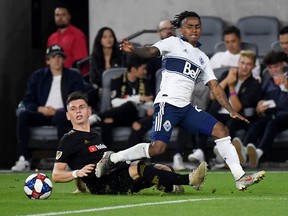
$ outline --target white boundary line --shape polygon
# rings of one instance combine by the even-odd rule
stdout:
[[[80,213],[93,212],[102,211],[113,210],[117,209],[130,208],[146,206],[160,205],[169,204],[180,203],[189,202],[206,201],[215,200],[219,200],[228,199],[226,198],[203,198],[199,199],[193,199],[181,200],[177,200],[158,202],[143,203],[137,204],[133,204],[116,206],[112,206],[96,208],[79,210],[70,211],[56,212],[44,213],[38,214],[34,214],[24,215],[27,216],[45,216],[60,215],[73,214]]]
[[[205,201],[218,200],[227,200],[227,199],[231,200],[232,199],[227,197],[225,198],[204,198],[181,200],[164,201],[160,202],[154,202],[146,203],[134,204],[115,206],[110,206],[97,208],[78,210],[71,211],[55,212],[37,214],[33,214],[25,215],[26,216],[45,216],[62,215],[73,214],[90,212],[105,211],[119,209],[130,208],[146,206],[161,205],[178,203],[193,202]],[[281,200],[288,201],[288,198],[279,198],[265,197],[253,198],[243,197],[243,199],[248,200]],[[238,199],[240,198],[236,198],[234,199]]]

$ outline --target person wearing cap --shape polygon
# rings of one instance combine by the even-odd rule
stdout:
[[[58,29],[48,39],[47,43],[47,47],[49,47],[53,44],[59,44],[63,49],[66,56],[65,63],[64,61],[64,66],[68,68],[75,67],[75,63],[80,60],[88,56],[88,49],[86,37],[82,31],[76,27],[70,24],[71,19],[71,15],[67,6],[65,4],[57,6],[54,12],[55,23]]]
[[[19,159],[12,168],[12,171],[25,171],[30,169],[30,165],[29,160],[31,156],[29,149],[29,140],[30,136],[29,132],[29,128],[33,126],[52,125],[56,126],[58,131],[58,136],[59,140],[66,132],[68,132],[71,126],[70,122],[66,119],[65,104],[69,94],[75,91],[84,91],[84,84],[80,73],[70,69],[62,67],[66,56],[60,46],[56,44],[52,44],[46,51],[46,61],[48,66],[37,70],[29,77],[27,84],[27,88],[23,98],[24,108],[19,113],[17,117],[17,137],[18,141],[17,150]]]

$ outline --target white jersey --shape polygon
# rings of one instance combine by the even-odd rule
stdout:
[[[238,63],[240,56],[240,54],[232,54],[227,50],[223,52],[218,52],[213,55],[210,60],[210,62],[212,69],[223,67],[238,67]],[[254,78],[259,79],[260,77],[260,66],[259,59],[256,59],[255,67],[252,71]]]
[[[214,79],[217,80],[212,69],[210,65],[209,59],[206,54],[197,48],[195,48],[189,43],[185,41],[178,37],[172,37],[159,41],[153,45],[158,48],[162,57],[162,78],[160,86],[160,90],[157,95],[153,104],[157,103],[166,102],[177,107],[183,107],[191,103],[191,97],[194,90],[194,87],[197,79],[201,79],[205,85],[209,81]]]

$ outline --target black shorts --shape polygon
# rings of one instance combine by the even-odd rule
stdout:
[[[141,178],[138,180],[134,180],[130,177],[129,172],[129,167],[130,165],[123,162],[124,163],[119,163],[114,171],[107,175],[105,175],[100,178],[98,178],[94,175],[89,176],[89,178],[83,178],[83,180],[86,184],[89,190],[92,194],[129,194],[136,193],[143,189],[148,188],[153,186],[153,184]]]

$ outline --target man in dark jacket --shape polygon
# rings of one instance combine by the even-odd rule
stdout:
[[[259,159],[265,154],[269,154],[272,146],[273,146],[275,137],[281,132],[288,129],[288,76],[286,71],[287,59],[287,55],[281,51],[270,51],[264,56],[263,62],[266,66],[266,68],[263,72],[263,77],[261,87],[260,99],[256,107],[256,112],[259,117],[250,127],[242,143],[240,139],[233,143],[238,150],[238,157],[246,163],[247,159],[249,163],[247,165],[251,168],[257,168],[259,164]]]
[[[23,101],[25,109],[20,112],[17,117],[17,131],[18,145],[17,147],[19,159],[12,168],[12,171],[24,171],[30,169],[30,165],[29,160],[31,156],[29,150],[29,143],[30,135],[29,128],[34,126],[53,125],[57,127],[59,140],[66,132],[68,132],[71,126],[70,122],[66,120],[65,107],[64,105],[70,93],[77,90],[82,92],[84,89],[84,84],[80,73],[63,67],[64,63],[65,55],[62,48],[58,45],[51,45],[47,50],[46,54],[48,67],[43,68],[36,71],[32,74],[28,81],[26,90]]]

